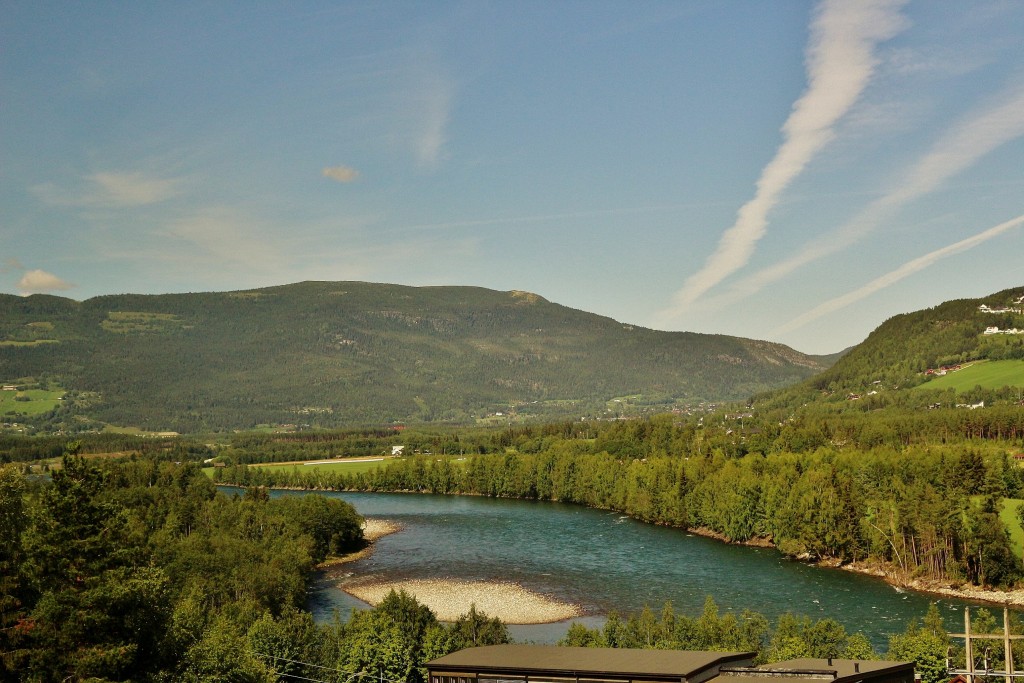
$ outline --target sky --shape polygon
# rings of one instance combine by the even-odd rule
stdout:
[[[48,293],[82,300],[104,294],[228,291],[314,280],[355,280],[413,285],[464,285],[534,292],[554,302],[646,327],[768,339],[808,353],[832,353],[857,343],[888,318],[953,299],[981,297],[1024,282],[1024,2],[997,0],[696,1],[527,0],[447,2],[0,2],[0,293]]]

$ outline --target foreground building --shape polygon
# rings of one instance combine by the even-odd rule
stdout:
[[[802,683],[914,683],[914,668],[912,663],[831,659],[799,659],[754,667],[755,652],[717,652],[565,647],[530,645],[496,645],[465,649],[428,662],[429,683]]]

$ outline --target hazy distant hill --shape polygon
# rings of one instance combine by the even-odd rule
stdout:
[[[651,403],[735,399],[798,381],[824,368],[827,362],[778,344],[718,335],[658,332],[554,304],[534,294],[465,287],[412,287],[354,282],[307,282],[257,290],[221,293],[104,296],[80,302],[53,296],[0,296],[0,382],[43,375],[78,393],[73,398],[76,411],[107,422],[156,429],[247,428],[259,424],[301,423],[330,426],[401,421],[462,420],[519,405],[521,410],[561,416],[581,410],[569,401],[595,402],[638,393]]]
[[[793,387],[774,392],[771,397],[761,397],[771,402],[798,404],[808,400],[821,400],[838,402],[862,401],[861,406],[877,407],[895,402],[933,401],[924,392],[937,377],[951,374],[942,369],[978,361],[1012,360],[1016,362],[1000,365],[1005,371],[1007,385],[1019,386],[1020,368],[1016,361],[1024,363],[1024,286],[1003,291],[983,298],[954,300],[929,309],[895,316],[878,327],[865,341],[849,350],[828,370]],[[966,394],[974,384],[967,382],[956,394]],[[951,386],[951,382],[935,382],[935,388]],[[989,381],[991,389],[1002,385],[997,381]],[[916,388],[917,392],[908,395],[907,390]]]

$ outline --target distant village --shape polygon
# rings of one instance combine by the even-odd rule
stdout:
[[[1024,301],[1024,297],[1020,297],[1012,302],[1014,306],[991,307],[985,304],[979,305],[978,309],[980,313],[987,314],[1022,314],[1024,311],[1020,306]],[[1016,335],[1024,334],[1024,330],[1019,329],[1015,327],[1008,329],[1001,329],[997,326],[988,326],[982,334],[989,335],[1003,334]]]

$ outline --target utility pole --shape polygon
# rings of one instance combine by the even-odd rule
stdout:
[[[965,669],[959,670],[950,668],[949,674],[962,674],[966,676],[968,683],[975,683],[975,677],[992,675],[1003,676],[1005,683],[1013,683],[1014,678],[1024,677],[1024,673],[1015,672],[1013,664],[1013,656],[1011,641],[1024,639],[1024,635],[1014,635],[1010,634],[1009,613],[1008,608],[1004,606],[1003,615],[1003,634],[976,634],[971,632],[971,625],[969,607],[964,608],[964,633],[948,633],[950,637],[965,639]],[[973,640],[1002,640],[1004,645],[1005,666],[1003,671],[990,671],[991,664],[987,647],[985,650],[984,665],[982,669],[978,670],[975,665]]]

